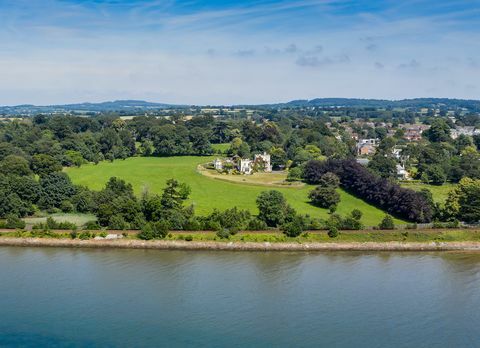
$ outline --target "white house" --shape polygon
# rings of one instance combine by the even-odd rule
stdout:
[[[221,170],[219,171],[223,170],[223,161],[221,159],[217,158],[216,158],[213,163],[214,167],[217,170]]]
[[[408,180],[409,178],[409,174],[408,172],[403,165],[397,164],[396,168],[397,174],[397,179],[402,180]]]
[[[243,174],[251,174],[253,170],[253,161],[249,159],[242,159],[240,160],[239,171]]]
[[[230,168],[234,168],[243,174],[252,174],[254,170],[260,170],[266,172],[272,172],[271,156],[265,152],[262,154],[255,154],[253,159],[238,158],[228,159],[224,159],[216,158],[213,162],[213,166],[216,170],[221,171],[225,168],[226,164],[231,164]]]

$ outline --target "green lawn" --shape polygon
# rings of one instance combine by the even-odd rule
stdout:
[[[115,176],[123,179],[132,184],[137,195],[147,189],[153,193],[160,193],[167,179],[174,178],[182,182],[188,183],[192,189],[189,203],[193,204],[198,214],[206,214],[217,208],[221,210],[236,206],[242,209],[248,209],[253,213],[257,213],[255,200],[259,193],[272,188],[242,183],[227,182],[202,175],[197,172],[196,168],[198,164],[205,163],[215,157],[178,157],[162,158],[152,157],[148,158],[140,157],[135,157],[124,160],[119,160],[112,162],[102,162],[98,165],[90,164],[77,168],[67,168],[66,171],[74,183],[84,185],[96,190],[100,190],[111,176]],[[300,213],[323,218],[329,217],[327,210],[315,207],[309,204],[307,196],[313,186],[303,186],[305,187],[274,188],[283,193],[291,205]],[[346,215],[356,208],[361,210],[364,214],[362,220],[365,225],[377,225],[384,216],[384,212],[340,190],[341,200],[337,212],[342,215]],[[395,223],[402,223],[399,219]]]
[[[402,186],[403,187],[412,189],[416,191],[420,191],[420,190],[425,188],[431,191],[433,198],[435,202],[444,203],[447,197],[450,190],[454,187],[455,187],[455,184],[451,184],[447,183],[440,186],[426,184],[420,183],[403,183]]]
[[[231,144],[229,143],[224,143],[220,144],[213,144],[211,145],[214,150],[216,151],[220,151],[222,153],[226,153],[226,151],[230,148]]]

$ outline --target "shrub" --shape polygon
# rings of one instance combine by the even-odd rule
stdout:
[[[352,218],[358,221],[360,220],[363,215],[363,213],[358,209],[353,209],[351,213]]]
[[[79,239],[83,240],[87,240],[91,238],[92,238],[92,234],[90,232],[86,231],[81,233],[80,232]]]
[[[382,220],[380,224],[379,223],[379,228],[382,229],[389,230],[393,230],[395,227],[394,222],[392,216],[388,215],[386,215]]]
[[[220,230],[216,232],[216,234],[219,238],[224,239],[228,239],[230,236],[230,232],[226,229],[220,229]]]
[[[159,220],[161,221],[151,223],[153,231],[153,234],[154,238],[162,239],[166,237],[170,229],[169,224],[166,220]]]
[[[346,217],[346,218],[342,220],[341,228],[345,230],[359,230],[363,229],[364,226],[363,225],[360,221],[350,216],[351,217]]]
[[[249,222],[247,228],[248,230],[253,231],[259,231],[268,229],[268,228],[267,224],[263,221],[257,218],[252,218]]]
[[[322,208],[328,208],[332,206],[336,206],[340,201],[340,196],[338,192],[334,188],[330,187],[324,187],[318,186],[313,190],[309,192],[309,198],[313,204]]]
[[[26,225],[27,224],[16,215],[10,214],[6,217],[5,226],[7,228],[24,229]]]
[[[339,235],[337,226],[333,225],[334,224],[329,224],[327,228],[327,233],[330,238],[335,238]]]
[[[188,235],[186,236],[185,237],[185,241],[192,241],[193,240],[193,236],[192,235]]]
[[[110,217],[108,225],[110,229],[121,230],[123,230],[128,229],[129,225],[128,224],[122,216],[118,215],[114,215]]]
[[[157,222],[151,222],[147,223],[143,226],[141,231],[138,235],[139,238],[145,240],[158,239],[162,239],[166,237],[168,233],[169,229],[169,223],[165,220],[161,220]]]
[[[77,237],[77,231],[75,230],[73,231],[71,231],[70,234],[70,238],[72,239],[76,239]]]
[[[69,213],[73,211],[74,209],[74,207],[72,203],[68,200],[65,200],[61,202],[60,206],[60,210],[65,213]]]
[[[44,223],[39,223],[35,224],[32,228],[35,230],[50,230],[54,229],[63,230],[76,230],[77,228],[76,224],[67,221],[59,222],[55,220],[51,217],[47,217],[46,222]]]
[[[294,217],[293,221],[285,223],[281,227],[282,232],[289,237],[298,237],[302,233],[304,229],[304,225],[302,219],[299,217]]]
[[[302,179],[303,172],[301,168],[302,167],[295,167],[289,169],[286,181],[290,182],[297,181],[301,181]]]
[[[318,184],[319,186],[327,188],[338,188],[340,184],[340,180],[338,176],[336,174],[329,172],[327,172],[320,177]]]
[[[141,231],[138,235],[138,239],[139,238],[143,240],[149,240],[153,239],[153,231],[152,227],[150,223],[148,223],[144,225]]]
[[[88,230],[100,230],[100,226],[97,221],[88,221],[84,226],[85,229]]]

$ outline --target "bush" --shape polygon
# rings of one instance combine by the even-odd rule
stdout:
[[[143,240],[149,240],[153,239],[153,231],[152,227],[150,223],[148,223],[144,225],[141,231],[138,235],[138,239],[139,238]]]
[[[301,168],[302,167],[295,167],[289,169],[286,181],[290,182],[297,181],[301,181],[302,179],[303,172]]]
[[[380,230],[381,229],[388,230],[393,230],[395,227],[394,222],[392,216],[388,215],[386,215],[383,219],[379,225]]]
[[[192,235],[188,235],[186,236],[185,237],[185,241],[192,241],[193,240],[193,236]]]
[[[162,239],[166,237],[169,231],[170,227],[168,222],[164,220],[160,220],[160,221],[152,223],[151,223],[153,231],[154,238],[157,238]]]
[[[114,215],[110,217],[108,225],[110,229],[119,230],[124,230],[129,228],[129,225],[122,216],[118,215]]]
[[[20,229],[24,229],[26,225],[26,223],[17,216],[12,214],[9,214],[6,219],[5,223],[5,227],[8,228]]]
[[[86,231],[81,233],[80,232],[79,239],[83,240],[87,240],[91,238],[92,238],[92,234],[90,232]]]
[[[84,226],[85,229],[88,230],[100,230],[101,227],[100,226],[97,221],[88,221]]]
[[[219,238],[224,239],[228,239],[230,236],[230,232],[226,229],[220,229],[220,230],[216,232],[216,234]]]
[[[145,240],[158,239],[162,239],[166,237],[168,233],[169,229],[169,225],[167,221],[165,220],[161,220],[157,222],[150,222],[144,225],[141,231],[138,235],[139,238]]]
[[[77,231],[75,230],[73,231],[71,231],[70,234],[70,238],[72,239],[76,239],[77,237]]]
[[[318,186],[313,190],[309,192],[309,198],[313,204],[322,208],[328,208],[332,206],[336,206],[340,201],[340,196],[338,192],[334,188],[330,187],[324,187]]]
[[[284,234],[289,237],[298,237],[302,233],[304,229],[304,225],[302,219],[299,217],[297,217],[292,220],[294,221],[288,222],[286,223],[281,226],[281,229]]]
[[[337,226],[333,225],[334,224],[329,224],[327,228],[327,233],[330,238],[335,238],[339,235]]]
[[[65,200],[61,202],[60,206],[60,210],[65,213],[69,213],[73,211],[74,209],[74,207],[72,203],[68,200]]]
[[[46,222],[44,223],[39,223],[35,224],[32,228],[35,230],[50,230],[54,229],[61,230],[76,230],[77,228],[76,224],[67,221],[61,222],[59,222],[55,220],[51,217],[47,217]]]
[[[358,221],[360,220],[363,215],[363,214],[359,209],[355,209],[353,210],[352,210],[351,214],[352,218]]]
[[[341,228],[345,230],[359,230],[363,229],[364,226],[363,225],[360,221],[350,216],[351,217],[346,217],[346,218],[342,220]]]
[[[249,222],[246,230],[255,231],[267,230],[268,228],[267,224],[263,221],[257,218],[252,218]]]
[[[338,188],[340,184],[340,180],[339,178],[336,174],[329,172],[326,173],[320,177],[318,184],[320,187],[329,188]]]

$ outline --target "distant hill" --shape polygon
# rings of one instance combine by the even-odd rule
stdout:
[[[480,100],[451,99],[447,98],[421,98],[398,100],[368,99],[344,98],[316,98],[318,99],[306,100],[296,100],[276,105],[291,107],[365,107],[401,108],[435,108],[439,107],[456,108],[465,108],[474,111],[480,111]]]
[[[163,109],[173,107],[180,107],[182,106],[160,103],[149,102],[137,100],[118,100],[116,101],[111,101],[96,103],[87,103],[89,102],[75,104],[53,105],[38,106],[34,105],[0,106],[0,114],[11,114],[15,115],[58,112],[71,112],[75,111],[84,112],[96,112],[123,111],[130,112],[144,110],[148,110]]]
[[[472,100],[441,98],[421,98],[398,100],[370,99],[348,98],[317,98],[310,100],[295,100],[284,103],[267,104],[259,105],[236,105],[239,107],[262,108],[266,109],[275,108],[293,108],[316,107],[355,107],[388,108],[442,108],[451,109],[464,108],[474,112],[480,112],[480,100]],[[81,112],[86,113],[109,112],[120,112],[124,114],[142,111],[189,107],[186,105],[179,105],[150,102],[138,100],[119,100],[96,103],[86,103],[40,106],[32,105],[0,106],[0,115],[33,115],[39,113],[68,112]]]

